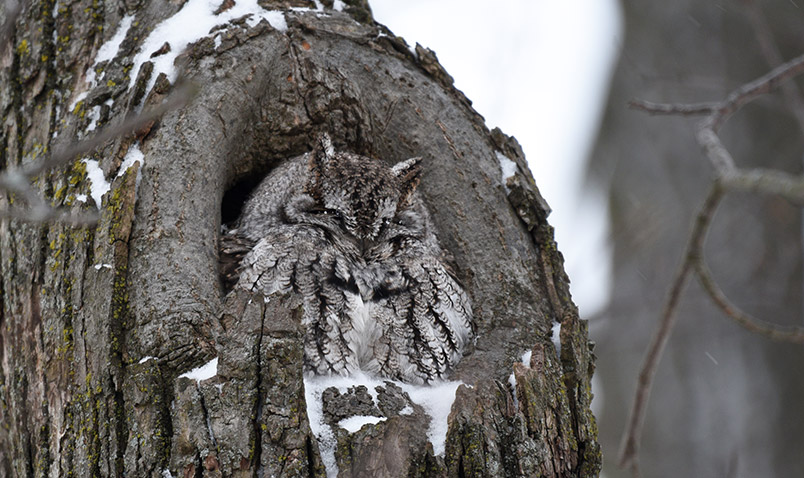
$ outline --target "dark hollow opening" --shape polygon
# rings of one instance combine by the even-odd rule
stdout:
[[[244,177],[235,182],[233,186],[226,191],[221,202],[221,224],[229,226],[233,226],[234,222],[239,218],[245,203],[249,198],[254,190],[265,176],[255,174]]]

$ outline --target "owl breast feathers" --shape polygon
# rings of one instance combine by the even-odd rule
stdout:
[[[441,260],[442,254],[425,207],[416,192],[420,172],[418,157],[389,167],[379,161],[349,153],[334,151],[328,136],[322,135],[313,152],[285,161],[264,179],[246,204],[238,223],[238,234],[256,245],[243,258],[238,286],[267,295],[277,292],[299,294],[303,301],[304,349],[305,369],[318,374],[348,374],[358,370],[411,383],[428,383],[444,377],[461,359],[465,345],[472,340],[472,313],[468,296]]]

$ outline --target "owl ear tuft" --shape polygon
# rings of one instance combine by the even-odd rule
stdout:
[[[398,204],[400,207],[407,204],[419,183],[421,170],[421,157],[414,157],[398,163],[391,168],[392,174],[397,178],[399,186],[401,192]]]

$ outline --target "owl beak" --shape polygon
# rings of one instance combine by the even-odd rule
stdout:
[[[358,287],[361,299],[365,303],[370,302],[373,298],[374,292],[371,288],[366,285],[361,283]]]

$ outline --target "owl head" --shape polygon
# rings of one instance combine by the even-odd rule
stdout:
[[[417,235],[422,226],[409,212],[414,193],[419,181],[421,158],[411,158],[389,167],[381,161],[354,154],[335,151],[328,134],[321,134],[310,157],[311,178],[306,190],[308,199],[299,205],[300,219],[331,231],[345,231],[362,246],[393,234]]]

